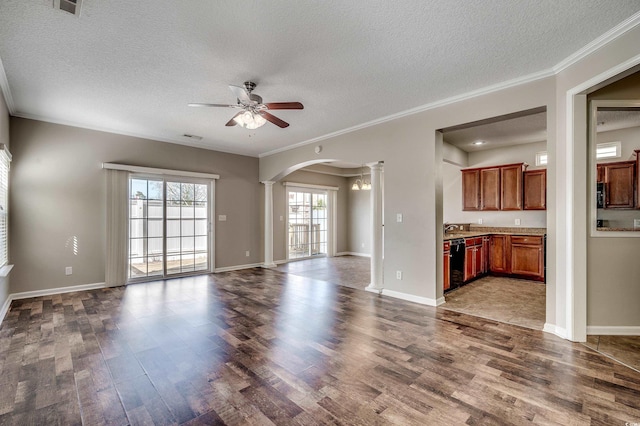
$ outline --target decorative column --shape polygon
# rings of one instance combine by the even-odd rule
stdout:
[[[370,166],[371,170],[371,249],[371,283],[366,288],[367,291],[381,293],[383,289],[383,238],[382,183],[382,175],[383,163],[377,163]]]
[[[261,183],[265,184],[265,195],[264,200],[265,204],[264,221],[265,219],[264,228],[264,262],[263,267],[268,268],[277,267],[273,260],[273,187],[274,181],[265,181]]]

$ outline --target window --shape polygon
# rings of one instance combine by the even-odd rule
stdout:
[[[11,159],[11,155],[4,144],[0,144],[0,268],[8,264],[8,214],[9,172]]]
[[[596,149],[596,159],[602,159],[621,158],[621,141],[614,141],[616,142],[598,143]]]
[[[210,271],[209,257],[210,249],[209,216],[210,182],[185,178],[131,175],[129,179],[129,223],[128,280],[136,280]]]
[[[548,156],[547,151],[543,151],[536,153],[536,160],[535,162],[536,166],[542,166],[547,165],[548,161]]]
[[[287,191],[288,207],[288,241],[287,245],[288,259],[292,259],[323,255],[327,255],[328,233],[328,191],[299,188],[292,188]]]

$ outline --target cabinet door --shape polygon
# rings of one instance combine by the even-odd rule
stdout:
[[[516,165],[504,166],[500,168],[501,190],[500,205],[502,210],[522,210],[523,187],[522,174],[522,164],[518,164]]]
[[[490,249],[489,264],[491,272],[504,273],[508,272],[507,261],[507,251],[508,235],[492,235],[490,241]]]
[[[540,170],[524,171],[524,210],[546,210],[546,169]]]
[[[636,209],[640,209],[640,150],[635,150],[636,160],[636,168],[635,166],[636,174]]]
[[[513,274],[526,275],[540,279],[544,279],[543,255],[544,257],[542,239],[539,237],[512,237],[511,248],[511,271]]]
[[[488,273],[489,271],[489,266],[490,244],[490,237],[488,236],[484,236],[486,237],[482,237],[482,264],[481,273]]]
[[[480,194],[481,210],[500,210],[501,205],[500,200],[500,170],[500,167],[480,169]]]
[[[474,247],[474,277],[476,277],[482,275],[484,271],[482,269],[483,260],[482,255],[482,247],[483,246],[479,245]]]
[[[635,170],[635,161],[631,162],[620,162],[604,164],[605,181],[606,185],[605,198],[606,208],[635,208],[634,192]]]
[[[480,210],[480,185],[479,170],[462,170],[462,194],[463,198],[462,202],[464,211],[475,211]]]
[[[465,246],[465,260],[464,273],[464,277],[463,281],[466,282],[474,278],[475,277],[474,268],[474,246]]]
[[[444,291],[447,291],[450,287],[450,251],[446,249],[443,253],[443,287]]]

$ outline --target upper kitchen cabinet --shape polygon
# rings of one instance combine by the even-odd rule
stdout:
[[[474,169],[470,170],[462,170],[462,183],[463,205],[463,211],[476,211],[480,210],[480,174],[479,169]]]
[[[523,206],[523,163],[510,165],[500,167],[501,185],[501,210],[522,210]]]
[[[605,188],[605,208],[634,208],[636,204],[635,197],[636,161],[626,161],[598,164],[597,167],[602,170],[597,173],[602,177]]]
[[[480,187],[481,193],[480,200],[481,210],[501,210],[501,172],[500,168],[496,167],[494,168],[488,168],[480,169]]]
[[[524,171],[523,175],[524,187],[524,210],[546,210],[546,169],[541,169],[539,170]]]
[[[463,211],[476,211],[523,210],[523,163],[512,164],[492,167],[462,170],[463,206]]]

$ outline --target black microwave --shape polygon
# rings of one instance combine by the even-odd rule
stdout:
[[[596,198],[597,204],[597,208],[604,208],[605,206],[605,183],[603,182],[598,182],[597,185]]]

